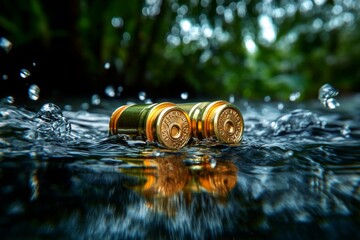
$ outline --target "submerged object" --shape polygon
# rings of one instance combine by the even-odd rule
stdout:
[[[210,138],[208,139],[215,138],[223,143],[230,144],[238,144],[242,139],[244,128],[244,121],[241,113],[239,109],[234,105],[226,101],[220,101],[208,102],[193,103],[189,103],[179,104],[179,106],[186,111],[189,115],[191,122],[191,126],[192,136],[200,140]]]
[[[115,110],[110,118],[109,129],[111,135],[120,134],[126,134],[133,138],[140,137],[152,142],[157,142],[164,147],[171,149],[177,149],[181,148],[187,144],[191,136],[191,132],[190,119],[186,112],[173,103],[167,102],[162,103],[125,105]]]

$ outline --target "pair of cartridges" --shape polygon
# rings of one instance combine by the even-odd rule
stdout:
[[[143,104],[125,105],[120,107],[114,111],[110,119],[109,127],[110,135],[121,134],[126,134],[133,138],[140,137],[152,142],[158,142],[161,146],[171,149],[178,149],[184,147],[189,141],[191,137],[201,140],[214,138],[223,143],[228,144],[237,144],[241,141],[244,127],[244,121],[241,113],[237,107],[225,101],[215,101],[213,102],[205,102],[177,104],[167,102],[151,104]]]

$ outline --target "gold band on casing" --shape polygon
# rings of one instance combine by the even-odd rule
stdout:
[[[216,137],[219,141],[224,143],[231,144],[237,144],[241,142],[244,129],[244,121],[241,113],[236,106],[225,101],[216,101],[212,102],[188,103],[177,105],[188,113],[191,121],[192,136],[201,140],[208,138]]]
[[[174,149],[178,149],[186,145],[191,136],[190,119],[186,112],[173,103],[165,102],[164,103],[154,104],[144,104],[128,105],[122,106],[115,110],[110,118],[109,131],[111,135],[118,134],[126,134],[132,137],[142,137],[151,142],[157,142],[167,148]]]

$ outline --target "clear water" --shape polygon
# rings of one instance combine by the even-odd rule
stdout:
[[[359,237],[360,217],[360,94],[339,101],[341,106],[331,110],[325,109],[319,101],[302,103],[254,102],[234,102],[242,111],[245,121],[244,139],[241,145],[232,147],[209,142],[194,141],[183,149],[176,151],[167,150],[140,140],[130,140],[125,136],[108,136],[108,123],[111,112],[123,103],[116,101],[99,100],[97,96],[92,99],[97,104],[86,104],[87,112],[71,105],[52,104],[24,109],[4,101],[0,107],[0,229],[3,239],[25,238],[30,239],[192,239],[260,239],[264,238],[277,239],[338,239],[344,237]]]

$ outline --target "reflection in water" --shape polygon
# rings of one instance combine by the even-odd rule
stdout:
[[[189,161],[189,155],[170,155],[150,158],[129,158],[121,164],[105,164],[98,161],[90,162],[79,161],[66,164],[63,160],[51,159],[46,163],[30,165],[25,171],[17,176],[8,171],[0,179],[6,199],[0,201],[3,206],[9,206],[5,216],[15,219],[19,225],[13,225],[9,230],[10,236],[25,236],[15,233],[20,225],[23,232],[30,232],[39,236],[60,236],[65,239],[119,239],[156,239],[160,238],[199,239],[211,238],[231,234],[238,231],[236,223],[246,224],[249,212],[243,207],[234,212],[242,203],[247,204],[242,197],[238,198],[238,204],[232,195],[232,202],[226,200],[236,187],[237,168],[233,162],[220,160],[215,163],[210,161],[208,156],[199,156]],[[24,214],[44,220],[33,225],[26,225],[27,220]],[[19,171],[18,167],[4,164],[2,169]],[[250,218],[258,219],[257,213]]]
[[[186,156],[181,155],[177,156],[172,156],[157,158],[139,159],[131,160],[132,163],[144,167],[132,168],[121,168],[120,172],[130,176],[134,176],[145,181],[139,181],[137,185],[128,187],[144,196],[147,202],[147,206],[156,211],[165,212],[170,216],[176,215],[177,203],[182,202],[182,197],[188,205],[191,200],[192,195],[201,192],[205,192],[212,195],[216,199],[224,201],[229,193],[236,184],[236,178],[237,169],[234,163],[221,161],[214,164],[209,161],[209,157],[202,157],[200,162],[194,165],[185,165],[184,160]]]
[[[0,229],[3,239],[208,239],[343,239],[359,239],[360,167],[360,140],[359,115],[360,97],[355,97],[330,112],[317,102],[301,110],[294,110],[303,106],[294,102],[281,104],[271,101],[257,106],[253,103],[236,104],[242,107],[246,122],[243,145],[234,147],[195,142],[176,152],[158,148],[142,141],[130,141],[124,136],[107,136],[109,113],[114,108],[105,101],[100,102],[107,108],[99,113],[87,112],[60,111],[55,105],[47,104],[37,113],[6,104],[0,107]]]

